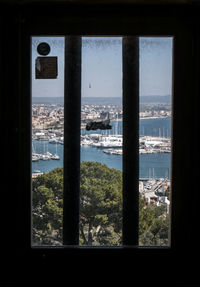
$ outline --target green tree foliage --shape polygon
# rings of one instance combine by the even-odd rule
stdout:
[[[81,162],[80,191],[80,236],[79,240],[81,245],[117,245],[122,244],[122,175],[121,171],[110,168],[100,163],[94,162]],[[40,245],[50,244],[54,245],[62,244],[62,222],[63,200],[63,168],[57,168],[36,178],[32,181],[32,222],[33,244]],[[145,200],[140,195],[139,200],[139,241],[140,245],[166,245],[168,242],[169,216],[164,214],[164,206],[156,206],[152,204],[146,206]]]
[[[165,207],[164,205],[158,206],[151,204],[146,206],[145,199],[143,199],[140,194],[139,203],[139,244],[143,246],[158,246],[167,245],[168,243],[169,221],[169,215],[165,215]]]
[[[61,244],[62,238],[62,222],[63,200],[63,168],[57,168],[52,171],[44,174],[40,176],[33,180],[32,185],[32,210],[33,218],[32,216],[33,223],[32,221],[33,229],[32,227],[33,237],[33,244],[57,244]]]
[[[109,168],[105,165],[95,162],[82,162],[81,166],[80,189],[81,193],[80,202],[80,243],[84,245],[116,245],[120,244],[121,240],[122,214],[122,176],[121,172],[115,169]]]
[[[122,175],[120,171],[108,168],[106,165],[94,162],[82,162],[81,167],[80,196],[80,244],[87,245],[97,244],[98,245],[115,245],[121,243],[122,199]],[[39,176],[33,180],[32,190],[33,196],[33,242],[36,244],[61,244],[62,240],[62,219],[63,197],[63,168],[57,168],[52,171]]]

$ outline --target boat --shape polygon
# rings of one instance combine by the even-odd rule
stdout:
[[[46,160],[44,161],[49,160],[50,160],[52,156],[53,155],[49,152],[45,152],[47,153],[41,154],[41,160]]]
[[[92,144],[92,146],[100,148],[122,148],[123,143],[122,136],[106,136],[108,137],[104,136],[106,137],[102,137],[102,139],[98,142]]]
[[[40,173],[42,172],[39,170],[33,170],[34,175],[35,174]]]
[[[50,160],[49,156],[48,156],[44,154],[41,156],[41,160],[48,161],[46,160]]]
[[[58,139],[54,138],[50,139],[49,138],[49,143],[52,144],[57,144],[59,142]]]
[[[56,144],[56,152],[53,156],[51,153],[51,159],[54,160],[59,160],[60,158],[57,152],[57,142]]]
[[[32,162],[36,162],[39,161],[39,157],[35,155],[32,155]]]
[[[102,151],[105,152],[103,153],[114,155],[122,155],[123,153],[122,149],[106,149]]]
[[[58,154],[55,154],[51,156],[51,159],[54,160],[59,160],[60,158]]]

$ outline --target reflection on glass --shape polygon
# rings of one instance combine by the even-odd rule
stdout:
[[[145,246],[166,246],[170,244],[169,240],[170,220],[170,187],[171,183],[170,178],[171,150],[171,105],[172,83],[172,52],[173,38],[140,38],[140,100],[139,151],[140,176],[139,187],[139,244]]]
[[[80,190],[80,245],[120,245],[122,238],[122,51],[121,38],[103,37],[91,38],[87,37],[82,39],[82,96],[81,119],[81,167]]]
[[[32,245],[62,245],[62,217],[63,195],[63,150],[64,128],[64,38],[59,37],[32,37]],[[43,50],[37,49],[40,43],[47,43],[48,45],[43,45]],[[51,51],[44,51],[49,46]],[[44,58],[43,53],[49,54]],[[58,66],[54,66],[56,62]]]

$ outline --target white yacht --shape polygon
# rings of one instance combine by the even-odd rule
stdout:
[[[55,154],[51,156],[51,159],[54,160],[59,160],[60,158],[58,154]]]

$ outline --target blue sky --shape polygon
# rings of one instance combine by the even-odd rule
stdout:
[[[85,37],[82,41],[82,97],[122,97],[122,38],[110,37]],[[64,97],[64,37],[32,37],[32,97]],[[140,95],[142,96],[157,95],[162,96],[171,94],[172,84],[172,38],[160,38],[144,37],[140,39]],[[37,52],[37,45],[41,42],[47,42],[51,47],[51,51],[48,56],[58,56],[58,78],[52,80],[42,79],[35,79],[35,60],[38,55]]]

